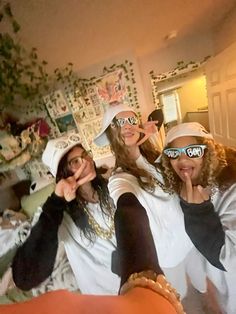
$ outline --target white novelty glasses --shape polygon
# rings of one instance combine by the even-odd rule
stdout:
[[[127,122],[130,125],[138,125],[138,118],[134,116],[129,116],[131,117],[119,118],[114,118],[114,122],[111,123],[111,127],[115,127],[117,124],[119,127],[123,127]]]
[[[189,158],[193,158],[197,159],[203,157],[204,153],[204,149],[205,150],[207,146],[203,144],[199,145],[200,144],[194,144],[179,148],[168,148],[164,149],[163,153],[169,158],[172,159],[177,159],[182,153],[189,157]]]

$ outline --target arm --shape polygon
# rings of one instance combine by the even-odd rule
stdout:
[[[158,274],[162,274],[162,271],[159,266],[158,259],[155,246],[151,232],[148,217],[144,208],[139,202],[133,193],[125,193],[119,197],[117,204],[117,209],[115,215],[115,228],[117,240],[117,247],[120,260],[121,276],[121,287],[126,282],[129,276],[133,273],[145,270],[152,270]]]
[[[32,229],[30,235],[21,247],[19,247],[13,261],[12,268],[14,281],[17,287],[23,290],[29,290],[44,281],[52,272],[58,247],[58,229],[63,217],[63,210],[65,206],[65,200],[62,198],[57,196],[53,193],[47,200],[44,205],[42,214],[40,216],[39,220]]]
[[[218,215],[214,210],[214,206],[210,200],[198,204],[196,203],[189,203],[182,199],[181,198],[180,204],[184,214],[185,226],[186,231],[195,246],[206,258],[210,263],[221,270],[226,270],[220,261],[220,255],[221,249],[225,243],[225,235],[221,221]]]
[[[115,228],[117,240],[117,246],[120,259],[121,277],[121,287],[120,291],[121,295],[128,296],[138,289],[136,288],[139,287],[145,288],[143,291],[151,290],[155,292],[155,297],[159,297],[160,295],[165,298],[174,306],[176,313],[183,314],[184,312],[177,293],[166,280],[160,267],[159,264],[154,242],[150,229],[148,217],[145,209],[140,203],[134,194],[129,192],[130,193],[125,193],[120,196],[117,203],[117,210],[115,214]],[[140,299],[144,299],[142,295]],[[159,305],[157,310],[160,310]],[[167,309],[165,313],[169,312]],[[149,302],[145,305],[148,306]]]
[[[12,265],[13,273],[13,278],[16,285],[23,290],[28,290],[38,285],[42,282],[52,273],[57,252],[58,242],[58,235],[57,235],[59,226],[63,218],[63,211],[67,203],[72,202],[76,197],[77,188],[81,185],[89,181],[93,178],[94,174],[90,173],[81,179],[80,176],[87,164],[85,161],[82,165],[73,175],[59,181],[56,185],[54,193],[47,200],[43,207],[43,212],[40,217],[38,222],[32,229],[30,236],[22,246],[18,249]]]

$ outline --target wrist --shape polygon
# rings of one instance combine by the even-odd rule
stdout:
[[[180,301],[180,296],[177,292],[167,281],[164,275],[160,274],[156,274],[155,272],[151,270],[146,270],[148,271],[144,271],[137,273],[133,273],[128,279],[125,284],[121,287],[120,292],[120,294],[124,294],[130,290],[136,287],[141,287],[149,289],[161,295],[169,301],[174,307],[177,313],[178,314],[183,314],[185,313],[182,305]]]

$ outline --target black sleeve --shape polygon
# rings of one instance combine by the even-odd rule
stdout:
[[[121,286],[125,283],[130,275],[135,272],[139,272],[145,270],[152,270],[158,274],[163,273],[159,266],[159,264],[154,242],[150,229],[148,217],[145,209],[139,202],[135,196],[131,193],[125,193],[119,198],[115,215],[115,229],[117,241],[117,247],[120,264],[121,282]]]
[[[23,290],[29,290],[34,287],[35,287],[45,280],[51,274],[53,270],[58,244],[58,237],[57,235],[59,226],[63,218],[63,210],[65,207],[66,202],[64,199],[57,196],[53,193],[47,200],[43,206],[43,211],[39,218],[38,222],[36,224],[32,229],[30,235],[20,248],[19,247],[13,260],[12,268],[13,274],[13,279],[17,287]]]
[[[210,200],[204,202],[200,204],[188,203],[182,199],[180,199],[180,204],[184,214],[185,226],[186,231],[194,245],[211,264],[216,267],[222,270],[226,270],[219,260],[220,252],[222,247],[225,243],[225,234],[220,219],[218,215],[214,210],[214,206]]]

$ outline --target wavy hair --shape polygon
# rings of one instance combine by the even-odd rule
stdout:
[[[205,144],[207,147],[204,154],[203,159],[203,164],[200,175],[199,180],[199,184],[205,187],[207,186],[213,189],[216,187],[222,192],[229,188],[232,184],[236,183],[236,150],[232,148],[223,145],[212,140],[200,137],[195,137],[198,144]],[[164,181],[166,188],[169,193],[175,192],[179,194],[182,186],[182,181],[179,177],[175,172],[171,165],[170,160],[164,153],[162,156],[162,168]],[[171,147],[168,144],[166,148]]]
[[[125,144],[120,131],[121,129],[118,125],[114,128],[110,126],[106,129],[106,134],[109,141],[111,149],[116,158],[114,171],[117,172],[121,171],[117,168],[121,168],[121,170],[130,174],[137,178],[138,183],[140,187],[150,192],[152,192],[157,185],[161,186],[163,189],[163,185],[147,171],[143,169],[138,168],[135,161],[131,159],[129,153],[128,148]],[[157,172],[160,172],[159,165],[154,161],[159,157],[160,153],[159,151],[148,139],[144,143],[139,146],[140,152],[147,160],[151,164],[156,168]],[[115,118],[112,123],[116,124]],[[140,135],[140,140],[143,136],[145,135]]]
[[[89,219],[88,215],[85,210],[86,206],[89,203],[80,195],[80,191],[78,188],[77,191],[76,200],[75,200],[68,204],[66,210],[73,220],[77,226],[78,226],[85,237],[92,242],[94,242],[97,236],[95,231],[89,223]],[[94,164],[96,173],[96,177],[91,181],[92,186],[97,193],[98,193],[99,201],[101,209],[103,215],[113,219],[114,213],[114,205],[112,199],[110,198],[108,189],[107,185],[108,181],[102,176],[98,168]],[[61,179],[65,179],[74,174],[68,169],[67,157],[70,152],[76,147],[82,148],[84,150],[83,146],[81,144],[77,144],[68,152],[61,159],[59,164],[56,178],[56,182],[60,181]]]

